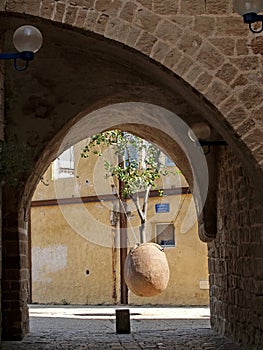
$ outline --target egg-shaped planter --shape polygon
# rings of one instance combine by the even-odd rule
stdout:
[[[165,290],[169,281],[169,267],[167,259],[162,247],[154,243],[143,243],[132,248],[127,256],[125,261],[124,274],[125,281],[129,289],[137,296],[148,297],[154,296],[159,294]]]

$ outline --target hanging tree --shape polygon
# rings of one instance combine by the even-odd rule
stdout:
[[[136,245],[130,252],[126,259],[125,266],[125,279],[128,286],[135,294],[142,296],[150,296],[158,294],[166,288],[169,278],[169,269],[166,257],[162,249],[159,245],[152,243],[146,243],[146,235],[145,231],[147,219],[148,202],[151,189],[156,187],[158,179],[171,173],[160,161],[161,152],[159,148],[141,138],[119,130],[111,130],[92,136],[86,146],[83,148],[81,156],[86,158],[93,154],[98,156],[102,156],[104,150],[108,147],[112,148],[118,162],[111,162],[105,159],[104,164],[106,172],[106,178],[111,177],[120,181],[122,190],[121,197],[129,199],[134,203],[137,212],[140,219],[140,244]]]

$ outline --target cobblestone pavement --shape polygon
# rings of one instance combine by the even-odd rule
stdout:
[[[93,349],[108,349],[115,350],[125,349],[129,350],[142,349],[169,349],[184,350],[188,349],[203,350],[239,350],[244,349],[236,344],[212,331],[209,324],[209,308],[182,308],[164,307],[160,308],[144,307],[129,307],[131,318],[131,334],[116,334],[115,309],[120,307],[86,307],[58,306],[54,307],[34,305],[30,307],[30,333],[20,342],[1,342],[0,349],[6,350],[16,350],[70,349]]]

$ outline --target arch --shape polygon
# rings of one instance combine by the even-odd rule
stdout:
[[[209,175],[207,165],[206,157],[194,143],[189,139],[188,134],[189,127],[175,114],[161,107],[145,103],[132,102],[115,104],[99,109],[82,117],[77,123],[72,126],[56,146],[48,148],[49,152],[46,152],[37,164],[31,176],[27,182],[28,186],[23,201],[22,207],[26,207],[29,199],[37,184],[37,174],[42,174],[52,160],[70,146],[75,144],[81,140],[108,129],[118,128],[135,134],[157,145],[167,153],[168,153],[182,171],[188,182],[195,200],[197,215],[201,223],[203,222],[202,213],[207,197],[209,182]],[[215,229],[208,225],[206,229],[206,239],[204,235],[201,240],[207,239],[215,236]],[[48,155],[48,158],[42,158]]]
[[[31,16],[32,20],[42,18],[58,25],[87,33],[95,33],[132,48],[151,58],[179,76],[215,106],[221,114],[221,121],[232,127],[232,136],[243,145],[239,156],[246,159],[246,155],[242,156],[245,144],[258,164],[262,167],[262,154],[255,140],[262,140],[262,133],[260,122],[260,118],[263,101],[261,78],[262,64],[262,58],[257,42],[242,23],[242,19],[233,13],[232,2],[229,0],[217,5],[197,2],[190,5],[182,0],[174,1],[135,1],[123,2],[119,0],[110,1],[104,0],[93,0],[77,2],[52,1],[47,4],[44,0],[32,1],[15,2],[10,0],[6,0],[0,9],[5,15],[18,15],[24,18]],[[252,52],[248,49],[252,46]]]
[[[28,20],[39,27],[44,34],[45,44],[24,76],[15,72],[6,64],[6,79],[5,92],[9,100],[6,106],[6,123],[5,131],[6,141],[20,146],[24,144],[31,150],[33,162],[25,175],[26,187],[13,190],[14,197],[4,190],[5,210],[10,210],[11,215],[4,217],[4,235],[12,233],[18,253],[25,248],[17,238],[26,241],[26,227],[23,209],[28,205],[32,191],[48,162],[53,159],[68,130],[82,118],[100,108],[122,102],[140,102],[158,105],[181,117],[188,124],[196,120],[206,120],[213,128],[213,137],[223,137],[242,163],[257,190],[258,198],[262,199],[262,135],[260,127],[263,97],[260,79],[262,60],[260,53],[252,53],[244,43],[250,44],[252,40],[242,22],[231,10],[230,0],[220,5],[208,5],[206,13],[195,4],[192,9],[187,1],[149,1],[130,2],[99,0],[86,2],[82,7],[62,1],[55,2],[35,1],[6,1],[1,5],[1,33],[5,33],[5,48],[9,49],[12,29]],[[26,309],[24,293],[21,308],[15,304],[23,330],[15,334],[18,339],[27,329],[27,317],[20,309]],[[26,291],[26,272],[19,260],[15,262],[20,275],[19,294]],[[135,124],[129,127],[138,132]],[[38,173],[32,173],[32,169],[38,169]],[[11,318],[11,310],[5,310]],[[9,335],[15,329],[10,326]],[[231,28],[231,35],[225,38]]]
[[[35,134],[29,143],[35,148],[35,158],[39,157],[37,148],[42,145],[41,153],[59,129],[58,138],[63,136],[67,129],[84,115],[106,105],[118,102],[137,101],[153,103],[167,108],[181,117],[186,123],[190,124],[194,121],[206,120],[214,129],[213,137],[223,137],[233,149],[243,163],[248,173],[258,180],[261,174],[260,165],[255,158],[251,157],[251,151],[237,135],[217,108],[188,83],[144,55],[105,38],[89,33],[82,34],[75,28],[65,29],[57,25],[55,32],[52,23],[31,18],[34,23],[39,26],[44,35],[46,43],[34,62],[34,69],[29,70],[26,77],[14,75],[9,65],[7,72],[6,92],[11,94],[16,102],[6,113],[12,115],[12,120],[17,126],[18,131],[12,126],[12,130],[6,127],[6,138],[20,142],[36,131],[41,124],[51,123],[49,136],[42,135],[46,139],[43,144]],[[15,120],[21,112],[31,119],[35,129],[31,131],[25,130],[25,123],[21,120]],[[24,22],[24,19],[13,18],[12,22],[14,27]],[[9,23],[9,18],[3,18],[2,24],[3,28]],[[6,32],[7,42],[12,32],[9,28]],[[104,71],[99,68],[103,65]],[[256,180],[255,185],[259,187]],[[89,91],[88,98],[86,91]]]

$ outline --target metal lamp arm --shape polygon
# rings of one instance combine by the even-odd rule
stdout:
[[[263,30],[263,15],[259,15],[253,12],[252,13],[248,13],[243,15],[244,23],[248,23],[249,25],[249,29],[254,33],[261,33]],[[255,30],[252,26],[253,22],[254,23],[257,22],[261,22],[261,28],[260,28],[257,30]]]
[[[22,51],[24,52],[8,53],[0,53],[0,60],[8,60],[13,59],[14,62],[14,66],[17,71],[22,71],[27,69],[29,62],[30,61],[34,59],[34,53],[30,51]],[[25,64],[21,67],[17,65],[17,60],[20,60],[18,59],[25,61]]]

